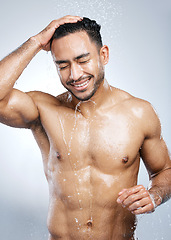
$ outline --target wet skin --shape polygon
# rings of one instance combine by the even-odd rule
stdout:
[[[48,227],[51,234],[51,239],[56,239],[60,238],[67,239],[130,239],[133,233],[135,217],[116,202],[119,193],[124,187],[128,188],[136,185],[139,163],[139,149],[142,144],[143,140],[142,136],[137,139],[133,132],[140,126],[132,125],[132,119],[131,114],[125,114],[120,108],[123,104],[116,106],[116,93],[118,96],[118,104],[131,96],[124,94],[121,98],[119,91],[112,89],[102,77],[103,69],[96,46],[91,44],[87,35],[83,32],[70,35],[62,39],[54,41],[52,48],[52,52],[62,84],[73,94],[67,93],[58,97],[58,105],[55,98],[51,100],[55,104],[41,105],[38,101],[37,105],[40,113],[41,122],[50,142],[50,152],[44,153],[45,172],[49,183],[50,195],[50,199],[48,223]],[[90,98],[97,82],[100,82],[98,78],[101,78],[101,82],[95,95],[88,101],[81,102],[73,96],[76,96],[80,99],[85,99]],[[105,97],[106,101],[99,101],[99,95]],[[130,179],[126,185],[124,179]],[[121,229],[118,232],[118,221]],[[39,142],[40,137],[35,134]],[[45,114],[49,119],[44,119]],[[84,84],[88,80],[89,82]]]
[[[49,207],[48,218],[49,240],[61,239],[66,240],[90,239],[97,240],[129,240],[134,239],[135,219],[135,214],[138,208],[129,207],[129,197],[125,199],[126,191],[121,194],[122,190],[136,186],[139,168],[140,158],[141,156],[150,174],[155,174],[170,166],[168,152],[161,135],[160,122],[151,106],[148,102],[138,99],[125,92],[110,86],[104,78],[104,67],[108,61],[108,47],[104,46],[98,51],[97,46],[91,42],[85,32],[78,32],[56,40],[52,44],[52,53],[60,78],[61,82],[68,91],[57,97],[41,92],[30,92],[26,94],[14,89],[9,94],[9,83],[4,88],[8,94],[1,94],[0,109],[0,121],[10,126],[30,128],[41,150],[45,173],[49,186]],[[143,204],[150,206],[149,197],[144,198],[139,193],[139,199],[143,198]],[[25,45],[23,53],[25,60],[25,48],[28,51],[30,45],[35,48],[32,42]],[[35,55],[35,50],[29,55],[27,62]],[[15,65],[18,57],[16,57],[14,63]]]
[[[45,171],[49,185],[50,199],[48,222],[48,227],[51,235],[50,240],[63,239],[94,239],[102,240],[107,239],[114,240],[133,239],[135,224],[135,215],[133,214],[117,202],[118,194],[122,189],[133,187],[137,184],[137,180],[140,158],[140,150],[144,142],[145,137],[151,127],[146,122],[149,118],[156,122],[150,131],[155,131],[156,125],[159,123],[150,105],[144,101],[137,99],[126,93],[120,90],[110,87],[103,77],[104,67],[108,60],[108,49],[105,45],[99,53],[95,44],[92,43],[85,32],[75,33],[54,41],[52,44],[52,53],[60,78],[61,82],[69,91],[56,98],[38,93],[31,93],[31,96],[34,100],[38,108],[42,127],[39,134],[36,129],[32,128],[35,136],[43,153]],[[42,131],[45,131],[44,138],[45,143],[42,143]],[[88,98],[90,98],[89,101],[80,101]]]
[[[143,120],[133,113],[133,107],[138,109],[143,104],[129,95],[113,88],[112,92],[108,85],[108,95],[107,104],[102,104],[102,106],[96,110],[96,105],[92,102],[81,103],[76,112],[68,100],[68,93],[58,97],[60,104],[58,105],[55,98],[51,97],[42,96],[43,101],[38,103],[41,121],[43,128],[39,125],[32,130],[42,150],[45,173],[49,184],[50,200],[48,222],[48,227],[51,234],[51,239],[121,239],[130,239],[133,233],[135,216],[116,202],[119,192],[124,188],[128,188],[136,185],[139,166],[139,161],[140,155],[139,150],[144,140],[141,126]],[[83,116],[80,110],[83,104],[88,104],[92,111],[92,115],[88,117]],[[115,101],[112,100],[115,95]]]

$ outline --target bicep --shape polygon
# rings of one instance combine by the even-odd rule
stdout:
[[[146,139],[144,142],[140,152],[141,154],[141,156],[146,167],[150,176],[151,177],[156,174],[166,169],[171,167],[171,163],[168,150],[166,144],[163,139],[162,137],[155,137],[151,139]]]
[[[156,113],[152,107],[150,107],[147,112],[147,115],[145,119],[145,123],[144,127],[145,131],[145,136],[143,144],[140,151],[141,156],[150,176],[151,177],[156,174],[163,170],[171,167],[171,163],[168,150],[166,144],[161,135],[161,126],[160,121]]]
[[[39,116],[38,110],[33,100],[29,94],[20,91],[15,89],[13,89],[11,93],[4,99],[0,101],[0,122],[9,126],[23,128],[29,128],[31,123],[36,120]]]

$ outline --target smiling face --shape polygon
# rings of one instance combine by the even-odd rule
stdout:
[[[57,39],[53,40],[51,49],[54,61],[56,65],[57,69],[61,82],[65,88],[75,96],[78,100],[85,101],[91,98],[95,93],[104,79],[104,66],[108,60],[108,50],[107,46],[103,46],[99,52],[95,43],[91,41],[85,31],[78,32],[72,33],[64,37]]]

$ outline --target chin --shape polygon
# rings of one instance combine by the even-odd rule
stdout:
[[[79,101],[84,101],[82,102],[90,100],[94,95],[96,91],[95,90],[93,91],[89,94],[86,96],[85,95],[81,97],[82,96],[78,96],[72,93]]]

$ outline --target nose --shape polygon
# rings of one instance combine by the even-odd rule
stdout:
[[[81,67],[78,63],[72,63],[70,73],[70,79],[75,81],[79,79],[83,74],[83,71]]]

